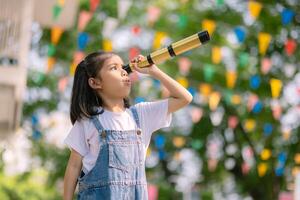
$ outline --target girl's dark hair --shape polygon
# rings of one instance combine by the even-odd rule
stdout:
[[[73,125],[78,119],[80,119],[83,117],[91,118],[93,115],[101,114],[104,112],[99,112],[95,108],[103,105],[103,102],[100,96],[98,96],[96,92],[90,87],[88,83],[88,79],[92,77],[95,78],[98,73],[102,68],[105,61],[115,55],[118,55],[113,52],[98,51],[90,54],[83,59],[77,66],[75,72],[73,85],[72,90],[70,110],[70,118]],[[124,98],[124,108],[130,108],[129,100],[130,99]]]

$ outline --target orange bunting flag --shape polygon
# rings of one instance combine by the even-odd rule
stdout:
[[[81,11],[79,15],[78,24],[77,29],[78,27],[78,32],[83,32],[83,31],[90,20],[91,19],[93,14],[91,13],[93,12],[85,11]]]
[[[109,39],[103,39],[103,50],[106,51],[112,51],[113,47],[112,46],[112,41]]]
[[[237,73],[234,71],[227,71],[226,74],[226,79],[227,87],[231,89],[235,86],[236,81],[237,77]]]
[[[210,94],[209,99],[209,106],[210,110],[214,111],[214,109],[215,111],[219,103],[221,98],[221,94],[218,92],[214,92]]]
[[[294,155],[294,160],[296,164],[300,164],[300,153],[296,153],[295,157]]]
[[[180,136],[175,136],[173,139],[173,143],[175,147],[179,148],[185,145],[186,141],[184,137]]]
[[[207,30],[211,36],[215,30],[216,26],[216,24],[214,20],[213,20],[206,19],[202,21],[202,28],[203,30]]]
[[[257,170],[258,168],[258,175],[261,177],[265,175],[267,171],[268,167],[266,163],[261,163],[259,164]]]
[[[282,87],[282,81],[278,79],[271,79],[270,81],[271,89],[272,97],[274,98],[278,98],[280,94]]]
[[[212,90],[211,85],[210,84],[202,83],[204,84],[200,84],[199,87],[199,91],[203,96],[208,97],[210,94]]]
[[[53,28],[52,26],[51,33],[51,40],[52,44],[56,45],[59,41],[63,32],[63,29],[61,27],[55,26]]]
[[[260,32],[258,36],[259,48],[259,52],[261,55],[265,55],[266,52],[269,46],[271,39],[272,38],[270,34],[262,32]]]
[[[57,0],[58,4],[63,7],[65,4],[65,0]]]
[[[221,48],[219,47],[214,46],[213,48],[212,46],[212,62],[215,64],[219,64],[221,61],[222,56],[221,53]]]
[[[248,7],[250,15],[255,19],[259,16],[262,6],[262,4],[258,2],[254,1],[252,1],[250,0],[248,4]]]
[[[57,60],[53,57],[48,57],[47,62],[47,68],[46,73],[50,72],[51,71],[52,71],[54,65],[56,61]]]

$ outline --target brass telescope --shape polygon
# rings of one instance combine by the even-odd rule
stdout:
[[[140,61],[137,65],[141,68],[148,67],[153,64],[158,64],[172,57],[179,55],[204,44],[210,40],[210,37],[208,31],[202,31],[174,43],[173,43],[167,47],[160,49],[149,54],[145,59]],[[122,66],[124,67],[122,68],[126,70],[128,74],[132,72],[132,67],[133,63],[129,63],[129,64]]]

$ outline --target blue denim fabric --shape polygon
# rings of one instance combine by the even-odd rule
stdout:
[[[135,121],[137,125],[137,129],[127,131],[109,130],[104,130],[96,115],[91,119],[93,122],[99,133],[99,141],[100,149],[95,166],[86,174],[83,173],[78,179],[79,189],[78,200],[146,200],[148,199],[146,175],[145,172],[144,153],[142,134],[140,127],[138,115],[135,107],[131,107],[130,109],[133,114]]]

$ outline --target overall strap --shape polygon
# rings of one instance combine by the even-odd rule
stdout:
[[[98,131],[98,133],[101,133],[104,129],[99,120],[97,116],[99,115],[94,115],[94,117],[93,115],[91,119],[94,125]]]
[[[135,121],[138,127],[139,129],[140,127],[140,126],[138,114],[136,109],[137,108],[133,106],[129,109],[132,111],[134,118]]]

